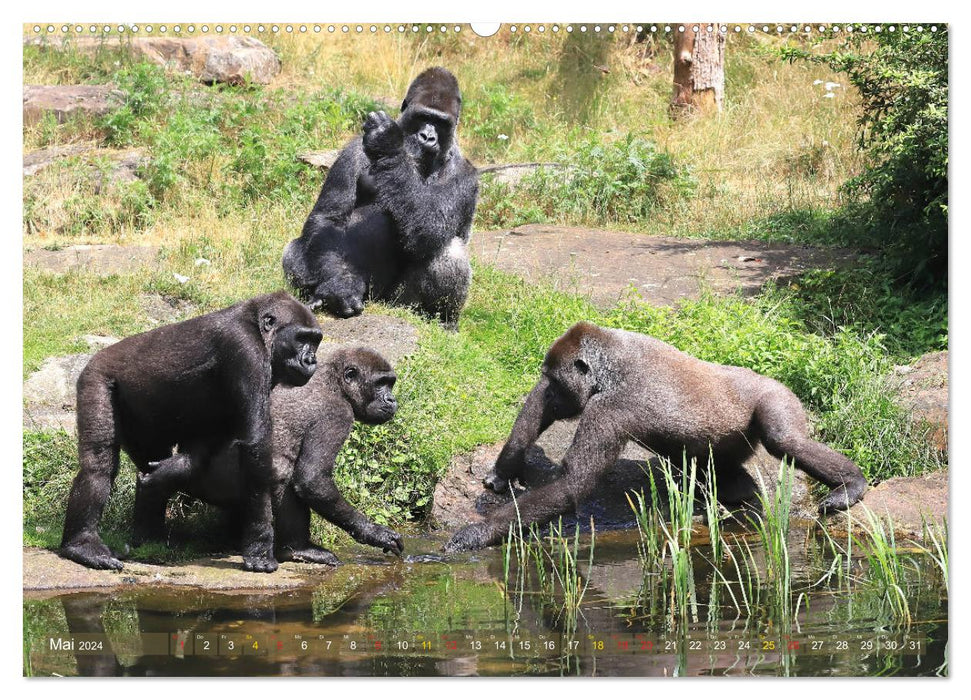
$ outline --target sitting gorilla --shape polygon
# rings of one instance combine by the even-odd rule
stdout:
[[[228,308],[126,338],[98,352],[84,368],[77,383],[79,470],[69,495],[60,554],[90,568],[122,569],[122,564],[101,540],[97,528],[119,466],[119,450],[124,449],[140,471],[171,454],[174,444],[197,453],[217,452],[230,443],[238,447],[240,484],[247,496],[242,506],[245,516],[242,548],[245,569],[269,573],[278,567],[273,557],[272,502],[274,479],[271,456],[269,397],[274,385],[305,385],[317,369],[315,352],[323,335],[314,316],[305,306],[282,291],[244,301]],[[149,517],[153,508],[161,514],[164,507],[135,497],[136,518]]]
[[[342,497],[333,480],[334,462],[356,419],[367,424],[381,424],[393,418],[398,406],[392,391],[397,376],[384,358],[371,349],[359,347],[336,350],[320,367],[313,379],[301,388],[275,390],[271,396],[274,469],[282,485],[274,500],[276,558],[281,561],[293,560],[334,565],[340,563],[333,553],[310,542],[310,508],[349,533],[355,540],[399,555],[404,551],[401,537],[394,531],[369,520]],[[205,454],[181,453],[151,465],[139,478],[136,490],[140,497],[164,504],[178,490],[215,505],[237,509],[244,503],[239,454],[233,445],[211,457]],[[161,534],[164,523],[158,519],[140,522],[142,529]]]
[[[860,499],[867,483],[856,463],[809,437],[805,410],[797,397],[781,383],[744,368],[706,363],[654,338],[629,331],[606,329],[584,322],[574,325],[550,347],[543,364],[541,378],[528,397],[485,485],[495,491],[505,491],[510,481],[520,475],[527,450],[554,421],[580,416],[576,434],[563,460],[564,476],[528,492],[515,503],[498,508],[483,522],[461,528],[446,545],[446,552],[474,549],[498,543],[517,519],[516,505],[522,523],[544,523],[570,510],[593,491],[600,477],[616,462],[625,444],[631,439],[679,465],[684,455],[708,468],[710,455],[717,480],[737,479],[742,462],[752,454],[754,445],[760,441],[773,457],[793,459],[795,466],[832,489],[820,506],[821,513],[846,509]]]
[[[478,170],[462,155],[454,138],[462,105],[457,79],[446,69],[438,67],[425,70],[410,85],[396,122],[383,112],[371,113],[363,124],[363,137],[352,140],[342,151],[330,171],[300,237],[290,242],[284,250],[283,266],[288,279],[312,300],[312,306],[322,305],[336,316],[346,317],[360,314],[365,299],[380,299],[417,307],[454,330],[467,296],[471,275],[467,247],[478,194]]]

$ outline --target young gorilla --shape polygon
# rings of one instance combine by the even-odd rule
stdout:
[[[355,138],[344,148],[331,169],[300,237],[290,242],[284,250],[283,269],[293,284],[333,314],[344,317],[360,314],[366,297],[413,305],[454,330],[466,299],[471,275],[467,247],[478,194],[478,176],[475,167],[464,157],[454,139],[462,106],[458,82],[448,70],[438,67],[425,70],[410,84],[397,122],[383,112],[371,113],[365,121],[362,138]]]
[[[79,470],[69,495],[60,554],[91,568],[122,569],[122,564],[98,536],[98,524],[119,467],[119,449],[124,449],[141,472],[153,461],[167,457],[175,445],[197,453],[215,453],[234,440],[239,446],[242,480],[245,485],[243,551],[244,569],[269,573],[278,567],[272,556],[273,541],[271,500],[275,477],[271,459],[269,396],[274,385],[305,385],[317,368],[315,353],[322,335],[314,315],[303,305],[282,291],[248,300],[222,310],[127,338],[96,353],[82,372],[77,383]],[[164,504],[142,497],[135,500],[136,515],[164,511]]]
[[[313,378],[303,387],[274,389],[271,398],[274,472],[286,486],[274,508],[276,556],[279,561],[293,560],[334,565],[339,563],[333,553],[310,542],[310,508],[349,533],[355,540],[400,555],[403,551],[402,539],[395,531],[373,522],[356,510],[342,497],[332,478],[336,456],[349,434],[355,419],[368,424],[380,424],[392,419],[398,405],[392,391],[396,378],[393,369],[380,354],[367,348],[339,349],[323,362]],[[231,444],[214,456],[181,453],[149,466],[150,473],[140,475],[137,487],[138,494],[150,493],[152,498],[165,502],[178,490],[212,504],[237,510],[243,503],[244,486],[239,448]],[[151,527],[160,529],[163,522],[154,522]]]
[[[554,421],[580,416],[575,436],[563,460],[564,476],[517,499],[522,523],[545,522],[571,509],[594,489],[600,476],[615,463],[625,444],[632,439],[657,454],[680,464],[684,453],[705,467],[711,454],[717,479],[733,479],[758,441],[776,458],[790,457],[798,468],[832,489],[819,508],[822,513],[845,509],[860,499],[867,485],[859,468],[850,459],[809,438],[805,412],[798,398],[781,383],[744,368],[713,364],[696,359],[657,339],[628,331],[605,329],[586,322],[574,326],[553,344],[545,357],[541,378],[528,397],[485,485],[498,493],[506,489],[510,480],[520,475],[527,450]],[[495,510],[486,521],[461,528],[446,545],[446,552],[473,549],[499,543],[517,517],[514,503]]]

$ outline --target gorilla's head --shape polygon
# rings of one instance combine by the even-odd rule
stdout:
[[[331,357],[329,361],[340,381],[341,390],[353,408],[355,419],[364,423],[374,425],[386,422],[394,416],[397,410],[397,401],[392,392],[397,377],[390,364],[377,352],[365,347],[353,347],[338,350]]]
[[[606,331],[589,322],[579,322],[553,343],[546,356],[542,368],[542,373],[550,383],[550,391],[554,392],[558,401],[578,412],[583,409],[590,398],[608,386],[612,372],[609,360],[603,351],[603,341]]]
[[[447,155],[452,146],[461,111],[461,96],[457,79],[450,71],[441,67],[433,67],[424,71],[412,82],[402,103],[401,114],[397,121],[404,134],[404,146],[412,157],[421,162],[429,163]]]
[[[272,377],[272,383],[296,386],[301,386],[307,383],[317,369],[316,350],[323,336],[315,316],[308,308],[286,293],[278,292],[253,300],[255,321],[270,353]]]

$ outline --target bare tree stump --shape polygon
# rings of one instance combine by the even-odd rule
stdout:
[[[679,117],[688,114],[718,112],[722,109],[724,94],[724,63],[725,37],[717,24],[697,23],[684,23],[684,31],[676,31],[674,38],[674,81],[671,108],[672,116]]]

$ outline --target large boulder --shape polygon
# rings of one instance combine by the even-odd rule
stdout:
[[[100,117],[121,106],[125,96],[111,85],[85,85],[67,86],[25,85],[23,89],[23,126],[32,126],[42,121],[47,114],[52,114],[58,123],[63,123],[70,118],[81,115]]]
[[[911,413],[912,420],[929,426],[928,438],[939,451],[946,452],[948,448],[948,407],[949,399],[948,376],[948,351],[926,353],[910,365],[896,367],[892,380],[900,404]]]
[[[221,83],[237,85],[249,83],[268,84],[281,71],[281,62],[276,53],[262,42],[247,36],[137,37],[126,36],[109,38],[95,37],[72,37],[66,40],[55,38],[44,40],[45,45],[55,49],[69,49],[92,55],[105,47],[123,47],[129,50],[135,59],[147,60],[170,69],[191,74],[204,83]]]
[[[832,268],[851,264],[857,259],[857,252],[835,248],[813,248],[805,246],[757,241],[730,242],[683,239],[617,231],[535,224],[502,231],[477,231],[470,240],[470,252],[478,261],[535,282],[546,281],[564,291],[587,295],[598,307],[609,308],[634,288],[647,303],[670,306],[685,298],[699,298],[703,292],[756,294],[768,281],[792,278],[811,268]]]

